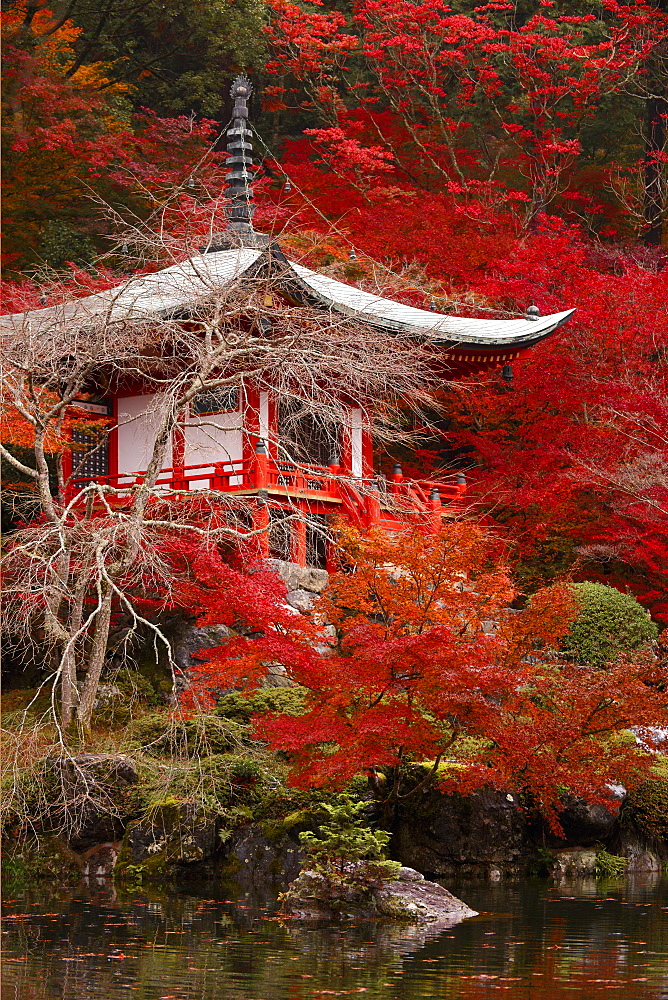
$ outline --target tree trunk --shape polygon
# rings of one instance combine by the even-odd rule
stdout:
[[[100,607],[95,622],[92,645],[88,659],[88,667],[79,705],[79,723],[84,731],[89,730],[92,717],[93,709],[106,654],[112,610],[113,589],[109,584],[104,584],[101,592]]]
[[[650,96],[646,99],[647,119],[644,164],[644,214],[646,226],[643,236],[644,244],[661,247],[663,236],[663,182],[664,176],[663,165],[657,154],[663,153],[665,142],[665,125],[663,116],[668,114],[668,100],[662,97]]]

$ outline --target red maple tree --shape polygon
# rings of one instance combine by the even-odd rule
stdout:
[[[347,569],[334,577],[316,608],[316,619],[329,625],[324,631],[302,619],[275,617],[262,637],[236,637],[215,651],[206,651],[208,662],[194,670],[194,691],[238,685],[251,690],[259,686],[269,661],[282,662],[290,678],[308,692],[305,714],[257,718],[256,729],[274,748],[288,751],[294,784],[342,786],[364,771],[388,807],[433,779],[445,790],[470,791],[483,785],[529,794],[555,823],[563,788],[605,803],[607,781],[622,781],[629,786],[647,773],[652,758],[619,734],[630,726],[655,725],[665,714],[667,699],[656,690],[665,680],[665,669],[642,656],[601,670],[567,664],[554,652],[577,610],[571,590],[561,584],[539,591],[521,614],[508,607],[516,592],[498,553],[475,525],[458,522],[432,537],[417,531],[394,538],[376,530],[365,537],[345,527],[340,538]],[[427,761],[419,779],[408,781],[406,767]]]

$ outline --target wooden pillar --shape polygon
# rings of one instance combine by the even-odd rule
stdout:
[[[442,524],[442,517],[441,513],[442,509],[442,505],[439,490],[435,488],[431,490],[430,499],[430,505],[431,509],[430,524],[432,532],[437,533],[441,530]]]
[[[307,533],[306,522],[300,518],[298,518],[292,521],[291,534],[291,560],[301,566],[306,566],[307,546]]]
[[[328,540],[326,544],[326,569],[329,574],[332,574],[337,572],[339,568],[339,564],[337,556],[337,548],[334,542]]]
[[[269,540],[270,518],[266,494],[264,491],[258,491],[257,503],[252,512],[252,521],[253,531],[257,533],[255,536],[258,555],[260,559],[268,559],[270,553]]]
[[[185,478],[184,468],[185,464],[185,411],[183,408],[178,415],[178,420],[172,431],[172,470],[171,483],[172,489],[179,490],[184,490],[188,488]]]
[[[267,494],[268,478],[268,456],[265,442],[260,437],[255,445],[254,462],[254,485],[257,489],[257,504],[253,512],[253,530],[260,533],[256,535],[259,558],[265,559],[269,558],[270,548],[269,541],[270,519]]]
[[[259,392],[253,387],[246,387],[241,398],[243,437],[243,460],[251,465],[254,459],[255,447],[257,440],[260,436],[260,424],[259,415],[260,401]]]
[[[372,494],[367,494],[366,501],[368,527],[371,528],[379,524],[381,516],[381,510],[380,503],[377,497]]]
[[[254,467],[254,484],[257,489],[266,491],[269,485],[268,456],[266,444],[262,438],[259,438],[256,443],[254,453],[255,466]]]
[[[373,440],[371,432],[362,428],[362,474],[365,479],[373,476]]]

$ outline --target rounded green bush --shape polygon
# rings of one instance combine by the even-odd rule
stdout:
[[[592,582],[571,584],[582,607],[562,643],[565,651],[571,654],[577,662],[600,667],[613,660],[621,653],[645,648],[657,638],[658,630],[648,613],[632,595],[623,593],[611,586]]]

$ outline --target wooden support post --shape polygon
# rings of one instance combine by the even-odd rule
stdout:
[[[224,470],[224,463],[215,463],[214,468],[214,475],[210,482],[211,489],[221,492],[226,492],[226,487],[228,483],[228,477],[226,477]]]
[[[292,520],[291,541],[291,560],[301,566],[306,566],[307,546],[307,535],[306,522],[300,518]]]
[[[336,573],[339,569],[339,564],[337,556],[337,548],[334,542],[328,540],[326,543],[326,569],[329,574]]]
[[[379,524],[381,516],[381,509],[379,500],[374,494],[367,494],[366,501],[368,527],[371,528]]]
[[[402,468],[398,463],[393,466],[392,474],[389,478],[391,492],[396,495],[400,493],[400,489],[403,478]]]
[[[259,438],[255,446],[255,479],[254,486],[259,490],[266,490],[269,484],[268,459],[267,447],[263,439]]]
[[[270,553],[269,540],[270,518],[266,492],[259,490],[257,498],[257,506],[254,507],[252,514],[252,520],[253,530],[259,533],[255,535],[258,555],[260,559],[268,559]]]
[[[430,521],[432,533],[437,533],[441,530],[442,524],[442,505],[439,491],[436,487],[431,491],[430,498],[431,514]]]
[[[188,490],[188,484],[185,478],[185,410],[181,409],[178,417],[178,421],[173,428],[172,433],[172,473],[171,488],[175,490]]]

